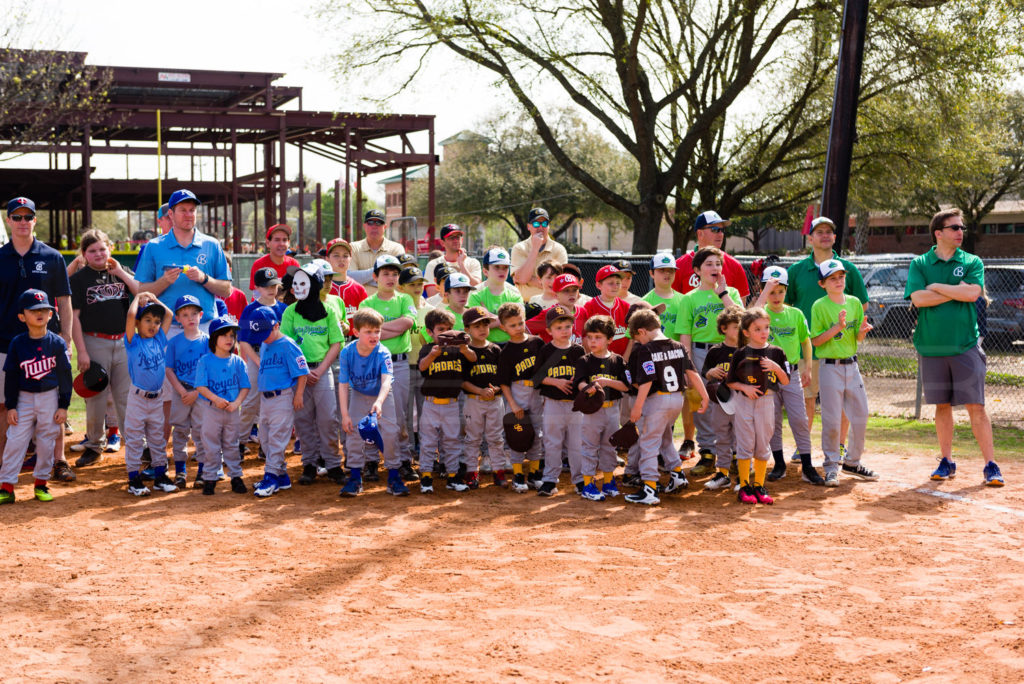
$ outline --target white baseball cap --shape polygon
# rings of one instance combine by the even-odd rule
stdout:
[[[468,276],[462,273],[455,273],[447,276],[445,283],[445,290],[446,292],[456,288],[462,288],[473,289]]]
[[[651,269],[670,269],[677,270],[678,268],[675,260],[671,254],[667,252],[662,252],[654,255],[651,260]]]
[[[845,273],[846,269],[842,262],[837,259],[830,259],[823,262],[818,266],[822,281],[834,273],[841,271]]]
[[[511,266],[510,256],[507,251],[500,247],[488,250],[483,259],[483,266],[500,265]]]
[[[772,279],[776,279],[780,285],[788,286],[788,271],[785,269],[778,266],[770,266],[765,268],[762,274],[761,281],[763,283],[767,282]]]
[[[389,254],[385,254],[378,257],[374,266],[374,273],[376,274],[382,267],[389,266],[394,267],[400,271],[401,269],[401,264],[395,256]]]

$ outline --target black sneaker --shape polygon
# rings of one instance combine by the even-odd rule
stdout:
[[[187,488],[187,478],[185,472],[176,473],[174,481],[175,486],[182,490]],[[202,488],[202,482],[197,475],[196,483],[192,486],[197,489]]]
[[[378,472],[379,462],[377,461],[366,462],[363,472],[362,480],[367,481],[376,482],[380,480]]]
[[[696,449],[695,444],[693,440],[685,439],[679,449],[679,455],[680,459],[685,461],[692,457]]]
[[[521,473],[518,473],[513,476],[512,490],[518,493],[523,493],[529,490],[529,486],[527,483],[525,474]]]
[[[164,473],[156,477],[153,484],[153,489],[168,493],[178,492],[179,488],[172,482],[168,476]]]
[[[249,453],[247,448],[244,443],[239,443],[239,459],[243,461]]]
[[[622,477],[622,485],[630,487],[640,487],[644,485],[642,478],[638,473],[633,474],[629,474]]]
[[[79,468],[91,465],[99,461],[101,457],[101,453],[91,448],[86,448],[80,457],[75,461],[75,466]]]
[[[248,493],[248,488],[241,477],[233,477],[230,482],[231,486],[232,492],[242,494]]]
[[[773,482],[783,478],[786,476],[787,468],[786,464],[784,463],[776,463],[771,472],[767,476],[767,480]]]
[[[58,460],[54,462],[53,479],[62,482],[72,482],[77,479],[77,475],[72,470],[66,461],[62,460]]]
[[[825,479],[819,474],[817,470],[813,468],[803,468],[801,476],[802,480],[816,486],[825,486]]]
[[[336,484],[341,485],[346,481],[345,471],[339,466],[335,466],[326,470],[326,476]]]
[[[854,466],[846,465],[845,462],[842,466],[842,473],[855,476],[868,481],[877,481],[880,475],[860,464]]]
[[[584,483],[582,481],[574,483],[577,493],[578,494],[582,495],[584,488]]]
[[[530,473],[527,478],[527,484],[531,487],[535,489],[539,490],[543,482],[541,473],[538,469]]]
[[[556,482],[544,481],[538,490],[538,495],[541,496],[550,497],[557,493]]]
[[[213,480],[205,481],[204,479],[202,490],[203,495],[214,495],[217,481]]]
[[[301,475],[298,480],[298,485],[311,485],[315,481],[317,473],[317,469],[315,465],[311,464],[305,464]]]
[[[400,476],[403,480],[409,482],[419,480],[418,476],[414,470],[410,461],[404,461],[400,464],[399,471]]]

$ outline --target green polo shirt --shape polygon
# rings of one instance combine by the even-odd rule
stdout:
[[[385,323],[406,317],[412,320],[415,326],[417,312],[411,297],[406,293],[394,292],[392,298],[385,300],[380,299],[379,291],[361,302],[359,308],[370,308],[381,314]],[[411,349],[411,328],[397,336],[386,340],[382,339],[381,343],[393,354],[409,353]]]
[[[641,299],[654,307],[660,304],[665,304],[665,311],[660,314],[661,325],[666,336],[678,342],[680,334],[676,332],[679,306],[684,296],[683,294],[673,290],[670,298],[664,298],[660,296],[653,289],[649,292]]]
[[[717,327],[717,316],[724,308],[725,298],[718,295],[712,290],[694,289],[684,295],[678,306],[677,320],[675,331],[677,335],[690,335],[692,341],[710,344],[718,343],[724,340],[724,335],[719,333]],[[733,303],[743,301],[742,297],[736,288],[727,288]]]
[[[499,307],[504,303],[513,302],[523,302],[522,296],[517,288],[509,283],[504,283],[504,290],[498,296],[492,293],[485,282],[479,289],[472,292],[467,303],[467,307],[481,306],[496,315]],[[510,339],[507,333],[499,327],[491,329],[487,339],[497,344],[503,344]]]
[[[344,302],[340,296],[328,294],[324,301],[325,307],[333,309],[337,317],[343,336],[347,334],[348,328]]]
[[[332,344],[344,342],[344,336],[333,306],[325,305],[327,318],[316,321],[308,321],[296,311],[296,303],[287,306],[282,316],[279,332],[295,341],[301,349],[309,364],[316,364],[323,360]]]
[[[952,356],[959,355],[977,345],[978,336],[976,303],[951,300],[936,306],[919,308],[916,328],[913,337],[914,346],[922,356]],[[959,248],[948,261],[940,260],[934,247],[926,253],[917,257],[911,262],[904,297],[909,300],[913,292],[926,289],[927,285],[934,283],[957,285],[963,282],[984,286],[984,268],[982,259]]]
[[[770,309],[766,309],[770,319],[770,333],[769,343],[783,349],[790,364],[795,368],[801,358],[803,341],[810,337],[806,320],[801,310],[791,306],[785,306],[781,312],[775,312]]]
[[[787,270],[789,282],[785,299],[785,303],[796,307],[802,311],[807,321],[811,321],[811,311],[814,303],[828,294],[819,284],[820,272],[812,254],[804,259],[790,266]],[[846,270],[846,281],[845,292],[857,298],[864,304],[869,298],[862,276],[856,266],[847,260],[841,258],[833,251],[832,258],[840,261]],[[819,358],[819,348],[814,348],[813,358]]]
[[[823,345],[816,347],[817,357],[823,359],[829,358],[840,359],[857,355],[857,335],[864,317],[863,306],[856,297],[847,294],[845,302],[841,304],[834,302],[826,295],[813,303],[810,327],[810,337],[816,337],[835,325],[838,321],[840,312],[845,309],[847,316],[845,329]]]

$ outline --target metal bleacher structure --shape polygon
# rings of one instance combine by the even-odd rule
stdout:
[[[161,197],[180,187],[188,187],[204,200],[201,229],[224,239],[225,247],[239,253],[246,226],[242,226],[242,203],[262,204],[262,214],[269,223],[285,221],[289,193],[298,195],[299,206],[307,207],[308,193],[294,178],[303,176],[303,158],[308,152],[339,163],[334,193],[355,211],[335,211],[334,226],[321,225],[322,189],[318,183],[314,193],[315,225],[307,227],[301,211],[296,225],[298,242],[352,234],[351,217],[362,215],[362,183],[365,175],[426,164],[428,168],[430,226],[434,219],[434,184],[437,159],[434,150],[434,116],[310,111],[302,109],[302,88],[275,84],[284,74],[274,73],[110,66],[90,66],[110,80],[105,102],[96,116],[73,132],[71,142],[16,140],[14,133],[23,122],[7,120],[0,123],[0,146],[6,152],[47,156],[47,163],[31,168],[0,167],[0,185],[8,196],[22,194],[32,197],[41,213],[48,212],[51,244],[63,234],[74,244],[79,233],[90,225],[94,210],[150,210],[156,213]],[[96,178],[95,155],[162,156],[165,165],[149,178]],[[167,178],[167,158],[173,155],[213,161],[213,179],[196,179],[194,169],[190,178]],[[286,150],[289,145],[298,149],[298,168],[285,168]],[[256,225],[254,210],[251,234],[255,245],[262,243],[265,225]],[[257,171],[242,176],[236,172],[243,154]],[[61,53],[68,61],[85,65],[86,53]],[[426,133],[427,144],[415,150],[413,135]],[[3,51],[0,58],[9,57],[17,51]]]

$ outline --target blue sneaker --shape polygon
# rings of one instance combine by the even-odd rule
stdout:
[[[286,490],[291,488],[292,484],[289,476],[286,472],[284,475],[276,476],[277,480],[277,485],[279,490]]]
[[[621,493],[617,486],[616,482],[614,479],[609,482],[606,482],[602,487],[602,493],[607,497],[614,498],[620,495]]]
[[[253,492],[255,496],[263,498],[268,497],[276,493],[279,489],[277,476],[270,473],[265,473],[263,479],[255,485]]]
[[[605,496],[592,481],[591,483],[583,487],[580,495],[585,499],[593,501],[605,501]]]
[[[390,494],[397,497],[405,496],[409,495],[409,491],[397,469],[389,469],[389,472],[386,491]]]
[[[339,496],[344,497],[354,497],[361,493],[362,493],[362,482],[361,478],[349,477],[344,486],[339,492]],[[389,493],[390,491],[390,483],[389,481]],[[405,493],[409,493],[407,489]]]
[[[302,453],[300,440],[297,437],[294,442],[293,451],[294,455],[301,455]]]
[[[931,475],[931,480],[940,481],[955,478],[956,474],[956,463],[951,461],[944,457],[938,460],[940,461],[939,465]]]
[[[121,439],[119,433],[107,434],[106,444],[103,451],[107,453],[113,453],[119,451],[121,444]]]
[[[1004,486],[1005,482],[998,466],[995,462],[989,462],[984,468],[984,483],[988,486],[992,486],[999,487]]]
[[[155,469],[151,467],[145,469],[141,471],[140,476],[142,480],[155,480]]]
[[[254,424],[251,429],[249,435],[249,441],[255,443],[259,443],[258,427]]]

